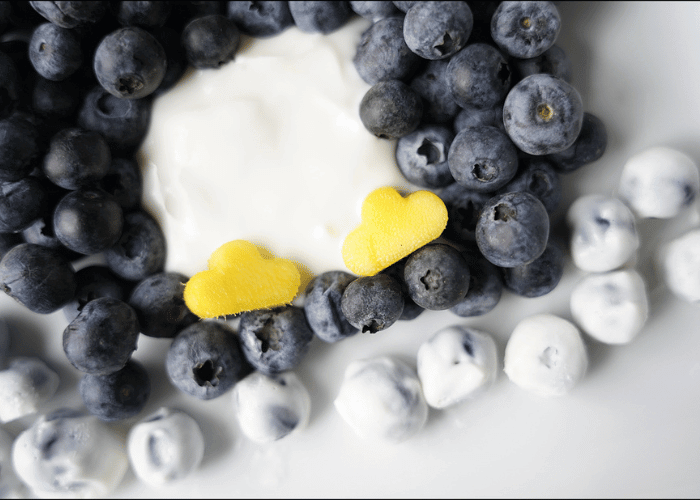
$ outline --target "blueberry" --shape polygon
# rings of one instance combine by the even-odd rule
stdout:
[[[531,155],[546,155],[561,152],[572,146],[580,132],[584,113],[581,97],[577,90],[563,80],[547,74],[536,74],[527,77],[516,84],[507,95],[503,108],[503,120],[507,133],[518,148]]]
[[[180,390],[199,399],[207,400],[219,397],[230,389],[251,370],[241,354],[240,345],[234,331],[224,322],[208,320],[192,324],[179,332],[171,344],[166,356],[166,369],[171,382]]]
[[[157,221],[147,213],[141,210],[136,210],[125,215],[123,229],[120,239],[115,245],[104,251],[105,262],[113,272],[126,280],[139,281],[155,273],[163,270],[166,256],[165,237]]]
[[[171,11],[171,3],[166,1],[120,1],[117,8],[116,17],[118,22],[124,26],[137,26],[145,28],[158,27],[163,26],[166,22]]]
[[[515,176],[518,168],[518,154],[517,149],[507,135],[498,128],[491,126],[482,126],[463,129],[455,136],[448,153],[448,161],[449,169],[456,182],[469,189],[480,192],[493,192],[505,185]]]
[[[139,319],[141,327],[141,333],[150,337],[161,338],[172,338],[181,330],[197,321],[198,317],[189,310],[184,301],[183,295],[185,283],[189,281],[187,277],[179,273],[171,272],[162,272],[151,275],[139,282],[133,290],[128,302],[135,310]]]
[[[365,128],[379,138],[392,139],[401,137],[415,130],[419,125],[422,114],[422,102],[417,93],[404,83],[398,80],[386,80],[373,85],[364,96],[360,105],[360,118]]]
[[[510,63],[518,80],[534,74],[543,73],[547,73],[562,79],[569,83],[571,82],[572,74],[572,66],[571,61],[564,50],[555,44],[540,55],[536,57],[528,59],[512,59]]]
[[[74,272],[71,266],[61,255],[58,251],[38,245],[24,243],[15,246],[6,253],[0,262],[0,285],[5,293],[32,311],[43,314],[51,313],[61,308],[74,296],[76,285]]]
[[[581,167],[594,162],[601,158],[606,149],[608,140],[607,131],[604,123],[596,116],[588,112],[584,112],[581,130],[573,144],[568,148],[558,153],[553,153],[547,157],[553,164],[557,170],[563,173],[569,173]]]
[[[479,108],[472,105],[464,106],[454,119],[453,127],[456,134],[464,129],[471,127],[494,126],[505,131],[502,119],[503,112],[501,103],[494,106],[486,108]]]
[[[150,396],[151,390],[150,379],[146,370],[141,364],[134,360],[130,360],[122,369],[114,373],[103,375],[86,374],[80,380],[78,388],[84,404],[89,413],[104,421],[117,421],[136,416],[145,406]]]
[[[5,118],[11,114],[16,109],[20,95],[20,79],[15,64],[11,58],[2,52],[0,52],[0,119]]]
[[[511,71],[507,62],[503,56],[495,47],[482,43],[475,43],[467,46],[450,59],[445,74],[447,85],[453,98],[460,106],[465,107],[470,105],[483,108],[491,108],[504,99],[510,88],[511,78]]]
[[[94,55],[93,65],[95,76],[102,87],[116,97],[127,99],[138,99],[147,96],[155,91],[163,79],[166,69],[167,61],[164,49],[153,35],[141,28],[135,27],[124,27],[112,32],[102,39],[97,48]]]
[[[483,208],[476,227],[476,241],[480,251],[487,260],[499,267],[513,267],[530,263],[544,252],[549,236],[549,218],[543,203],[533,195],[526,192],[515,192],[495,196],[489,200]]]
[[[108,194],[99,189],[86,188],[72,191],[65,195],[56,206],[53,217],[54,229],[56,235],[63,245],[76,252],[87,255],[99,253],[113,246],[120,238],[124,222],[122,209]]]
[[[431,2],[418,2],[407,11],[404,20],[404,37],[409,48],[424,59],[434,60],[448,58],[464,47],[471,33],[473,25],[473,16],[471,10],[466,2],[433,1]]]
[[[107,172],[100,182],[99,185],[103,190],[112,196],[123,209],[128,210],[138,208],[141,200],[143,188],[142,179],[139,165],[132,158],[112,158]]]
[[[452,130],[444,126],[427,124],[419,126],[416,130],[400,138],[397,142],[395,155],[398,167],[407,180],[421,187],[436,188],[444,187],[454,182],[448,164],[447,154],[454,137]]]
[[[353,281],[356,277],[346,272],[340,271],[328,271],[313,278],[309,283],[305,291],[304,310],[308,323],[315,335],[325,342],[335,342],[356,334],[358,330],[346,320],[341,309],[341,300],[343,292],[349,283]]]
[[[477,248],[469,246],[462,254],[470,269],[469,287],[465,296],[448,310],[460,317],[471,317],[483,315],[494,309],[500,300],[503,288],[500,269],[492,264],[481,255]]]
[[[460,107],[453,98],[448,86],[445,75],[448,64],[448,60],[433,60],[427,62],[423,69],[418,72],[409,83],[410,87],[421,97],[423,104],[423,112],[422,121],[429,123],[445,123],[450,121],[458,114]]]
[[[303,309],[292,306],[282,306],[273,309],[248,311],[243,313],[239,324],[239,336],[243,352],[246,358],[253,367],[259,371],[269,375],[293,369],[298,365],[307,352],[314,334],[307,321]]]
[[[364,333],[374,333],[387,329],[401,317],[404,305],[403,295],[400,282],[388,274],[381,273],[373,276],[366,276],[358,278],[349,284],[346,288],[341,299],[341,310],[349,322]]]
[[[180,32],[175,30],[168,26],[160,28],[152,28],[151,32],[160,43],[164,50],[166,55],[166,71],[160,84],[151,96],[157,97],[171,89],[179,80],[183,75],[187,68],[187,61],[181,47]]]
[[[404,302],[404,307],[398,320],[409,321],[414,319],[420,315],[425,309],[414,302],[408,292],[408,288],[405,282],[404,275],[405,265],[408,257],[405,257],[380,272],[383,274],[387,274],[400,283]]]
[[[94,184],[103,178],[107,173],[111,160],[111,155],[109,147],[106,141],[98,132],[76,128],[63,129],[52,137],[48,151],[44,158],[43,171],[47,178],[57,185],[66,189],[74,190]]]
[[[369,0],[371,1],[350,1],[349,3],[352,10],[357,14],[364,18],[369,19],[375,22],[385,18],[397,16],[402,16],[402,14],[394,4],[393,2],[389,1]]]
[[[18,233],[4,233],[0,232],[0,259],[11,249],[15,246],[20,244],[24,242],[22,234]]]
[[[73,321],[83,309],[88,302],[98,298],[105,297],[125,301],[128,295],[129,286],[119,277],[113,273],[108,267],[100,265],[92,265],[81,269],[75,273],[76,289],[73,299],[63,307],[63,311],[66,318],[69,322]]]
[[[458,183],[454,183],[443,190],[438,194],[445,204],[448,211],[448,222],[442,236],[447,239],[458,243],[473,242],[475,239],[475,231],[478,219],[481,211],[486,202],[491,198],[491,194],[478,192],[468,189]]]
[[[394,1],[392,2],[395,6],[398,9],[402,12],[405,13],[414,5],[420,3],[419,1],[414,0],[410,0],[408,1]]]
[[[493,39],[502,50],[511,56],[524,59],[537,57],[551,47],[557,39],[561,24],[560,15],[555,5],[548,1],[503,1],[496,10],[491,21],[491,34]]]
[[[0,121],[0,182],[17,181],[27,176],[34,167],[34,163],[39,155],[39,135],[35,126],[17,115],[13,115]]]
[[[74,82],[70,79],[57,82],[38,76],[35,81],[32,93],[32,108],[37,115],[53,120],[68,119],[72,121],[80,103],[79,89]]]
[[[38,218],[43,214],[47,207],[48,197],[43,184],[37,179],[33,177],[27,177],[18,181],[12,182],[0,182],[0,232],[19,232],[29,227]]]
[[[101,1],[30,1],[31,6],[43,17],[49,21],[63,28],[69,29],[99,21],[105,14],[107,10],[107,2]]]
[[[227,1],[227,16],[234,21],[241,32],[249,36],[263,38],[275,36],[293,25],[294,21],[290,11],[288,2],[284,1]]]
[[[65,260],[73,261],[81,258],[85,256],[75,252],[66,248],[56,236],[54,230],[52,213],[48,213],[35,220],[32,224],[21,233],[23,240],[27,243],[35,244],[56,250]]]
[[[79,39],[72,30],[62,28],[52,23],[45,23],[40,25],[34,30],[29,46],[29,59],[36,72],[44,78],[55,81],[64,80],[77,71],[82,64],[83,56]]]
[[[81,372],[98,375],[103,375],[113,373],[123,368],[136,349],[140,328],[136,313],[126,302],[110,297],[99,297],[86,303],[76,318],[72,320],[63,332],[63,349],[70,363]]]
[[[521,164],[517,173],[514,178],[499,191],[501,193],[521,191],[526,191],[536,196],[543,204],[550,215],[556,210],[562,198],[562,187],[559,176],[550,162],[540,157],[528,157],[521,160]]]
[[[353,13],[348,2],[344,1],[302,1],[297,0],[289,2],[289,8],[293,19],[297,27],[302,31],[308,33],[317,33],[328,34],[342,27],[349,20]]]
[[[239,46],[240,38],[240,33],[234,21],[222,15],[214,14],[195,18],[186,25],[182,32],[181,42],[187,62],[192,66],[198,69],[217,68],[234,59],[235,54]]]
[[[450,245],[439,243],[434,243],[426,245],[412,253],[405,264],[404,277],[408,290],[409,296],[420,306],[430,310],[440,310],[449,309],[465,296],[468,290],[470,271],[467,263],[457,250]]]
[[[505,287],[518,295],[530,298],[539,297],[551,292],[558,284],[563,274],[564,262],[563,252],[560,245],[550,240],[542,254],[531,263],[502,269]]]

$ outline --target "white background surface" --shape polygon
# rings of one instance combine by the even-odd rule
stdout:
[[[533,300],[506,294],[496,309],[485,316],[465,320],[446,312],[426,312],[411,323],[401,322],[373,336],[359,334],[333,346],[316,340],[298,374],[313,396],[310,425],[302,432],[269,445],[255,445],[240,434],[232,417],[230,394],[206,403],[181,394],[169,384],[162,364],[169,340],[142,337],[134,357],[144,363],[152,377],[153,393],[142,417],[166,404],[186,410],[200,423],[206,437],[206,454],[200,470],[185,481],[162,489],[145,488],[130,471],[115,496],[146,497],[531,497],[700,497],[700,308],[673,298],[660,280],[653,255],[663,241],[700,221],[697,205],[674,221],[645,221],[638,224],[642,242],[637,268],[647,280],[651,314],[647,326],[629,346],[607,346],[585,337],[590,359],[589,374],[567,397],[546,400],[526,393],[510,382],[502,372],[493,388],[479,398],[447,411],[430,410],[428,425],[419,435],[397,446],[361,441],[340,418],[332,406],[345,367],[350,360],[382,354],[394,355],[415,366],[415,354],[424,339],[445,325],[468,324],[494,334],[501,358],[510,333],[519,320],[533,313],[549,312],[571,319],[567,304],[571,288],[583,274],[567,264],[565,276],[554,293]],[[700,162],[700,3],[573,3],[561,2],[562,29],[558,42],[568,53],[574,66],[573,83],[581,93],[585,109],[603,118],[609,133],[609,149],[600,161],[564,178],[566,205],[578,195],[597,192],[613,194],[623,163],[631,155],[656,144],[678,147]],[[62,355],[61,336],[66,324],[62,311],[44,317],[25,312],[4,295],[0,297],[0,313],[13,326],[14,355],[42,355],[62,379],[58,395],[45,410],[65,406],[82,407],[75,385],[79,376]],[[29,417],[3,427],[16,435],[34,420]],[[125,433],[135,419],[112,426]]]

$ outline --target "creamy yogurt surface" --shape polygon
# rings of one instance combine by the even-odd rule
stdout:
[[[189,70],[175,87],[154,101],[149,132],[138,154],[144,178],[144,208],[157,218],[166,236],[168,258],[165,269],[191,275],[206,269],[209,255],[222,244],[235,239],[247,239],[278,257],[290,258],[308,268],[313,274],[345,267],[341,253],[343,239],[360,221],[360,208],[365,196],[378,187],[391,186],[406,192],[415,190],[400,173],[394,159],[395,142],[376,138],[364,128],[359,117],[359,103],[370,86],[360,78],[351,62],[362,33],[371,23],[358,18],[330,35],[311,35],[293,27],[270,39],[244,38],[234,61],[216,70]]]

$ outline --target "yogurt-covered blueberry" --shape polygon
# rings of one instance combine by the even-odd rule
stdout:
[[[289,371],[269,376],[256,371],[246,377],[235,385],[233,392],[234,411],[242,431],[247,437],[256,442],[263,443],[275,441],[305,427],[310,416],[311,401],[309,393],[294,373]]]
[[[664,281],[670,290],[678,297],[692,303],[700,303],[700,228],[696,228],[686,232],[668,243],[660,251]]]
[[[427,420],[428,406],[423,395],[419,380],[414,370],[399,360],[386,356],[379,357],[351,362],[346,369],[339,393],[334,402],[335,408],[348,425],[362,438],[382,440],[390,442],[402,442],[421,430]]]
[[[204,437],[198,423],[187,413],[162,406],[158,411],[133,426],[128,436],[127,445],[128,458],[134,473],[143,482],[153,486],[158,486],[185,478],[199,466],[203,457],[205,448]]]
[[[525,390],[544,397],[561,396],[569,392],[583,377],[587,368],[587,352],[578,328],[569,321],[551,314],[537,314],[526,318],[516,325],[506,346],[504,362],[504,370],[509,379]]]
[[[434,408],[444,408],[460,402],[491,385],[495,379],[498,363],[496,346],[492,337],[487,333],[471,328],[455,325],[440,330],[420,346],[417,355],[417,371],[427,403]]]
[[[570,299],[570,307],[573,318],[583,331],[599,341],[610,344],[625,344],[634,339],[643,327],[648,317],[648,302],[644,280],[633,268],[599,274],[591,274],[579,281],[572,291]]]
[[[26,498],[26,493],[23,485],[16,475],[12,465],[12,452],[13,436],[0,427],[0,498],[6,499],[21,498]]]
[[[0,421],[5,423],[30,414],[36,413],[42,404],[47,402],[55,393],[59,384],[59,376],[41,360],[33,357],[18,357],[11,361],[7,369],[0,371]]]

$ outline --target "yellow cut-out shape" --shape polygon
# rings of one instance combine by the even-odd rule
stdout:
[[[281,258],[264,259],[254,244],[244,240],[235,240],[226,243],[213,252],[208,262],[209,269],[195,274],[187,283],[184,290],[184,299],[187,306],[193,313],[202,318],[214,318],[257,309],[274,307],[290,303],[294,298],[300,286],[300,275],[293,261]]]
[[[432,192],[422,190],[410,194],[405,198],[392,187],[382,187],[371,192],[363,202],[361,210],[361,224],[348,235],[343,243],[342,256],[345,264],[350,271],[358,275],[371,276],[400,260],[419,248],[439,237],[447,224],[448,212],[442,200]]]

